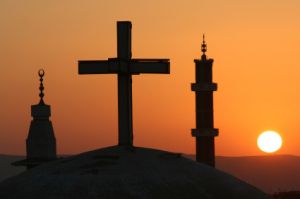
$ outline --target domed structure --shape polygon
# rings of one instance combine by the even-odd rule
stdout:
[[[189,199],[193,198],[210,199],[222,198],[239,199],[265,199],[269,198],[266,194],[238,179],[214,168],[183,157],[179,154],[146,148],[119,146],[114,146],[93,151],[43,164],[19,175],[3,181],[0,185],[0,199],[15,199],[19,198],[34,199],[64,199],[68,198],[77,199],[93,199],[97,198],[106,199],[116,199],[120,198],[125,199],[166,199],[170,198],[175,199]]]

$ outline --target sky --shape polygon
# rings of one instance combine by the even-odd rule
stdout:
[[[191,129],[195,127],[195,95],[191,90],[189,85],[195,81],[195,70],[194,59],[199,59],[201,55],[202,34],[205,33],[208,46],[207,56],[214,59],[213,78],[218,84],[218,91],[214,93],[215,128],[219,128],[219,135],[216,139],[216,154],[227,156],[262,155],[256,144],[257,137],[263,130],[276,130],[283,136],[283,146],[276,154],[285,154],[300,155],[300,149],[298,145],[300,125],[300,62],[299,58],[300,34],[300,0],[254,0],[250,1],[232,0],[163,0],[146,1],[142,0],[113,0],[109,1],[99,0],[49,0],[45,1],[31,0],[0,0],[0,7],[0,97],[0,154],[25,154],[25,140],[27,136],[31,119],[30,106],[39,102],[38,93],[39,82],[37,71],[42,67],[45,71],[45,102],[51,105],[53,125],[57,141],[58,154],[73,154],[117,144],[117,75],[78,75],[78,60],[93,59],[97,60],[116,57],[116,22],[128,20],[132,22],[132,53],[134,58],[169,58],[171,65],[171,75],[154,74],[156,75],[142,74],[133,77],[133,101],[134,145],[186,153],[195,153],[195,141],[191,134]]]

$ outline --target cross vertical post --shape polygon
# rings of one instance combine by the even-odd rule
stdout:
[[[128,67],[128,63],[131,58],[131,22],[117,22],[117,57],[119,61],[119,67],[123,68],[125,73],[119,73],[118,76],[118,121],[119,135],[118,137],[119,141],[119,145],[123,145],[132,146],[133,144],[133,130],[132,107],[132,78],[131,74],[127,72]]]

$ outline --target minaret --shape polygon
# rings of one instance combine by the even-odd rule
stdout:
[[[207,59],[206,54],[207,49],[207,45],[205,41],[205,37],[203,34],[203,42],[201,47],[202,53],[201,59],[196,59],[194,60],[196,67],[196,83],[192,83],[191,88],[196,94],[196,129],[192,129],[192,136],[196,138],[196,161],[215,167],[215,162],[214,137],[218,135],[218,129],[214,128],[213,103],[213,91],[217,91],[217,84],[212,82],[212,71],[213,59]]]
[[[56,150],[56,141],[53,129],[52,123],[49,119],[51,114],[51,110],[50,105],[45,104],[44,99],[44,93],[43,78],[45,73],[43,69],[41,69],[37,72],[40,78],[40,88],[39,86],[40,93],[39,95],[40,99],[39,103],[31,106],[31,114],[33,118],[30,125],[29,132],[26,142],[26,146],[27,158],[24,160],[13,163],[13,165],[18,166],[25,166],[29,169],[45,162],[57,159]]]

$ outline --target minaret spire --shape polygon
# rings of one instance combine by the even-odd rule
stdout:
[[[40,85],[39,89],[40,91],[40,95],[39,93],[40,100],[39,104],[42,105],[44,105],[45,104],[43,99],[44,95],[44,91],[43,93],[44,89],[43,82],[43,78],[45,74],[44,70],[42,69],[41,68],[38,72],[38,74],[40,78]]]
[[[205,54],[207,50],[207,45],[205,41],[205,34],[203,34],[203,39],[201,47],[202,54],[203,53],[201,57],[202,60],[206,60],[206,54]]]

